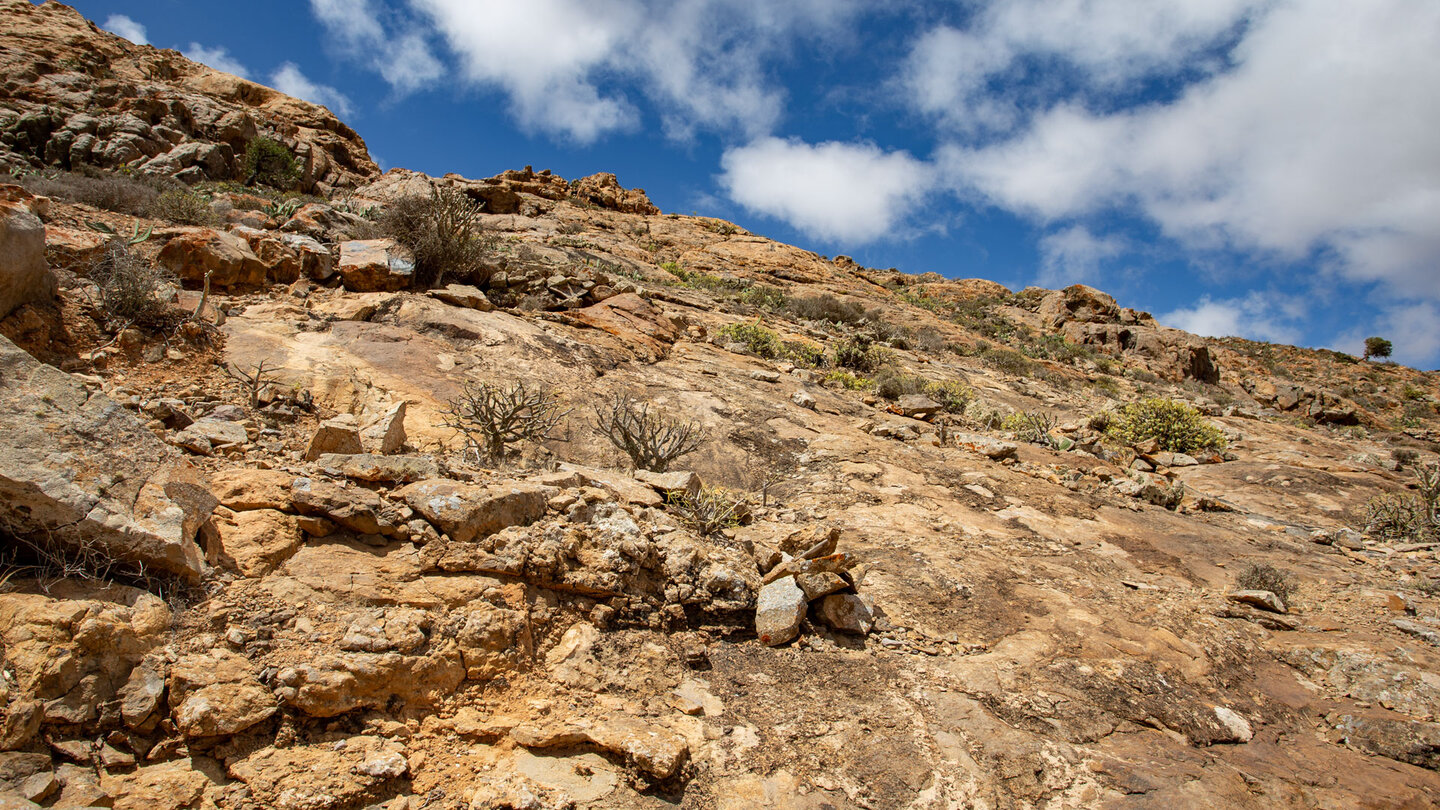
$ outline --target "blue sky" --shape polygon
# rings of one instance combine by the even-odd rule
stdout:
[[[108,29],[330,106],[361,133],[380,165],[480,177],[529,164],[570,178],[612,170],[626,186],[643,187],[664,211],[726,217],[757,233],[871,266],[996,280],[1012,288],[1090,283],[1180,329],[1359,352],[1364,336],[1392,338],[1398,360],[1429,369],[1440,363],[1440,3],[1423,0],[974,0],[875,3],[862,0],[260,0],[238,4],[80,1],[76,8]]]

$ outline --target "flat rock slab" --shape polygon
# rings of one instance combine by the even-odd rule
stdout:
[[[0,413],[4,413],[4,442],[0,449],[0,515],[21,531],[42,532],[66,545],[97,548],[113,557],[196,580],[204,569],[203,555],[192,538],[216,505],[201,476],[174,450],[155,437],[132,413],[63,372],[40,362],[0,336]]]
[[[463,543],[492,534],[510,526],[528,524],[544,516],[553,490],[533,484],[515,484],[506,486],[484,487],[443,479],[433,479],[412,484],[398,491],[398,496],[454,541]]]
[[[362,453],[353,455],[323,454],[316,461],[321,468],[338,470],[341,475],[352,479],[373,482],[402,482],[406,483],[437,478],[440,474],[439,466],[431,457],[416,455],[382,455]]]
[[[1249,604],[1275,613],[1284,614],[1288,612],[1286,605],[1278,596],[1270,591],[1262,590],[1242,590],[1229,593],[1228,598],[1232,601],[1245,604]]]

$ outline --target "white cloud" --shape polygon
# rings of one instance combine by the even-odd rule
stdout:
[[[1292,262],[1330,256],[1326,269],[1354,281],[1382,283],[1393,296],[1419,296],[1440,301],[1440,231],[1440,151],[1435,148],[1440,122],[1440,76],[1433,57],[1440,49],[1440,4],[1377,0],[1360,5],[1344,0],[1271,3],[1254,13],[1230,57],[1233,66],[1196,80],[1173,100],[1115,112],[1098,112],[1072,100],[1050,105],[1012,139],[977,147],[954,144],[940,150],[940,161],[957,187],[1002,207],[1044,220],[1068,219],[1104,209],[1136,210],[1158,223],[1166,234],[1193,246],[1234,248]],[[1244,9],[1239,2],[1227,4],[1233,15]]]
[[[104,21],[103,29],[126,39],[137,45],[144,45],[148,44],[147,32],[146,27],[128,16],[120,14],[112,14]]]
[[[333,112],[342,117],[350,115],[352,108],[348,98],[332,87],[316,84],[306,77],[295,63],[285,62],[271,76],[272,86],[281,92],[309,102],[327,107]]]
[[[1433,369],[1440,355],[1440,306],[1433,302],[1420,302],[1393,306],[1381,312],[1370,335],[1377,335],[1391,340],[1394,348],[1394,357],[1397,361],[1416,366],[1428,363]],[[1363,340],[1357,340],[1350,351],[1358,356],[1363,352]]]
[[[1244,297],[1216,300],[1204,295],[1193,307],[1179,309],[1156,316],[1160,323],[1199,335],[1215,337],[1240,336],[1263,341],[1294,344],[1301,340],[1302,332],[1298,325],[1305,315],[1305,304],[1302,299],[1274,292],[1253,291]]]
[[[330,34],[332,41],[347,57],[368,65],[397,91],[412,92],[434,83],[444,75],[444,67],[434,55],[425,37],[413,24],[391,21],[383,24],[371,0],[311,0],[312,12]]]
[[[1038,245],[1041,256],[1040,268],[1037,281],[1043,287],[1060,288],[1077,283],[1091,283],[1098,278],[1106,261],[1122,255],[1126,249],[1126,241],[1116,236],[1097,237],[1084,226],[1076,225],[1048,234],[1041,238]]]
[[[722,158],[723,174],[718,179],[732,200],[750,210],[785,221],[810,236],[843,245],[861,245],[893,234],[929,189],[931,172],[927,165],[904,152],[886,152],[871,144],[830,142],[812,145],[797,141],[766,137],[726,151]]]
[[[779,4],[754,0],[532,0],[523,4],[500,0],[410,0],[410,5],[426,16],[460,59],[464,77],[473,84],[501,89],[510,98],[512,114],[525,126],[587,144],[612,131],[635,128],[639,122],[638,97],[648,97],[660,111],[666,134],[684,140],[698,128],[756,137],[770,132],[782,115],[786,92],[767,75],[772,59],[786,58],[793,44],[805,38],[843,37],[850,34],[843,24],[862,8],[853,0],[826,2],[819,0]],[[632,86],[633,98],[619,88]]]
[[[965,132],[1004,131],[1023,121],[1024,105],[1051,91],[1058,71],[1052,63],[1059,59],[1088,86],[1111,90],[1137,79],[1175,74],[1188,57],[1206,51],[1240,25],[1255,9],[1270,4],[1269,0],[1054,0],[1009,0],[979,7],[965,29],[940,24],[916,40],[902,74],[914,107],[953,128]]]
[[[182,53],[188,59],[208,66],[216,70],[243,78],[250,78],[250,71],[237,60],[230,56],[226,49],[222,47],[208,48],[193,41]]]

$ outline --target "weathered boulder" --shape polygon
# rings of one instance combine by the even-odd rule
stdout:
[[[1052,328],[1058,328],[1067,322],[1096,323],[1117,323],[1120,316],[1120,308],[1111,296],[1086,285],[1075,284],[1058,291],[1051,292],[1042,299],[1037,312],[1044,322]]]
[[[907,417],[918,419],[927,420],[939,413],[942,409],[941,405],[923,394],[913,394],[900,397],[895,407],[898,412]]]
[[[237,734],[269,718],[278,708],[274,696],[257,679],[257,673],[251,663],[242,656],[222,650],[216,650],[207,655],[184,655],[172,666],[169,681],[169,702],[176,727],[188,737],[208,737]]]
[[[663,358],[680,335],[679,327],[650,302],[632,293],[625,293],[607,299],[597,304],[575,311],[571,316],[582,323],[617,336],[647,359],[656,360]]]
[[[683,493],[692,497],[699,495],[703,484],[700,477],[693,472],[687,471],[676,471],[664,473],[658,473],[646,470],[635,470],[634,475],[637,480],[649,485],[662,493]]]
[[[338,267],[345,289],[352,292],[389,292],[408,288],[413,280],[415,266],[405,250],[390,239],[346,241],[340,245],[340,259]]]
[[[261,577],[277,568],[299,548],[303,540],[295,517],[272,509],[257,509],[238,512],[222,509],[217,513],[214,523],[220,542],[220,562],[249,577]]]
[[[391,652],[378,654],[360,653],[326,656],[295,666],[281,669],[275,677],[279,686],[276,693],[286,704],[305,714],[315,717],[334,717],[361,707],[383,709],[397,699],[411,705],[431,705],[451,695],[465,679],[465,669],[459,651],[452,642],[424,656],[409,656]]]
[[[604,208],[632,214],[651,215],[660,214],[659,209],[650,202],[643,189],[624,189],[618,182],[616,175],[606,172],[601,172],[579,179],[575,185],[575,196]]]
[[[804,617],[807,603],[804,592],[797,584],[793,576],[786,576],[770,582],[761,588],[757,601],[755,625],[757,636],[763,645],[774,646],[789,642],[798,636],[801,621]]]
[[[313,810],[372,806],[397,792],[396,781],[408,773],[409,766],[400,743],[385,738],[358,736],[332,742],[290,746],[284,748],[266,747],[228,764],[228,774],[246,785],[257,806],[285,810]]]
[[[407,409],[407,402],[401,401],[389,405],[379,412],[366,418],[361,429],[361,440],[366,452],[384,454],[398,453],[404,446],[407,439],[404,423]]]
[[[297,478],[292,484],[292,502],[295,510],[302,515],[326,518],[353,532],[363,535],[384,535],[388,537],[400,537],[400,531],[393,517],[393,511],[373,491],[357,488],[346,488],[305,478]]]
[[[621,757],[652,778],[666,779],[678,772],[689,756],[689,745],[680,734],[626,715],[618,714],[597,719],[575,718],[539,724],[522,724],[511,730],[510,736],[518,745],[534,749],[542,749],[592,744]]]
[[[326,454],[319,457],[316,462],[323,468],[338,470],[340,474],[350,479],[373,482],[402,482],[406,483],[437,478],[440,474],[439,465],[428,456],[414,455],[395,455],[391,456],[362,453],[358,454]]]
[[[869,607],[859,595],[846,593],[833,593],[824,597],[819,606],[818,614],[822,622],[833,629],[847,633],[861,635],[868,634],[873,626],[873,617]]]
[[[205,564],[193,536],[215,505],[199,474],[158,439],[132,414],[62,371],[39,362],[0,336],[0,412],[6,413],[4,446],[0,448],[0,516],[19,532],[36,532],[72,548],[81,546],[103,552],[112,558],[197,580]]]
[[[507,486],[484,487],[443,479],[434,479],[412,484],[398,491],[397,495],[453,540],[462,543],[492,534],[506,527],[527,524],[545,515],[551,489],[531,484],[518,484]]]
[[[50,300],[56,293],[56,280],[46,261],[46,230],[40,220],[23,205],[11,202],[0,202],[0,319],[22,305],[34,301]]]
[[[313,461],[326,454],[355,454],[364,452],[356,418],[350,414],[342,414],[320,423],[304,455],[305,460]]]
[[[277,470],[263,470],[240,468],[219,471],[211,478],[211,490],[222,506],[235,511],[266,509],[289,511],[292,507],[291,487],[297,476]]]
[[[431,290],[427,293],[432,297],[450,305],[486,312],[491,311],[495,308],[482,291],[472,285],[456,284],[452,283],[443,288]]]
[[[259,288],[266,282],[267,267],[241,236],[208,228],[179,228],[162,249],[157,260],[160,265],[175,274],[181,281],[196,287],[203,286],[208,276],[210,288],[219,290]]]

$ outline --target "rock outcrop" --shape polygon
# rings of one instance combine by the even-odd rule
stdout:
[[[6,413],[5,441],[0,450],[0,518],[7,532],[43,544],[53,541],[132,566],[140,566],[197,581],[205,565],[194,537],[216,504],[202,477],[120,405],[57,369],[42,364],[0,336],[0,410]]]
[[[0,98],[6,111],[0,118],[0,161],[13,166],[49,166],[72,170],[87,166],[111,169],[126,165],[145,173],[169,175],[185,180],[237,180],[246,145],[261,134],[274,137],[292,150],[301,164],[305,189],[324,193],[361,184],[380,173],[358,135],[325,108],[283,94],[265,86],[195,63],[172,51],[136,44],[99,29],[72,8],[53,2],[37,6],[25,0],[5,0],[0,6]]]

